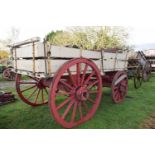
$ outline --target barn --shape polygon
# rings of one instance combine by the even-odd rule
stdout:
[[[145,50],[144,53],[147,59],[151,62],[152,70],[154,73],[155,71],[155,49],[148,49],[150,50]]]

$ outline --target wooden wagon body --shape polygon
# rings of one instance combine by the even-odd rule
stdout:
[[[17,73],[16,82],[16,88],[19,95],[22,100],[28,104],[34,106],[41,105],[49,103],[52,114],[56,121],[64,127],[69,128],[76,126],[90,119],[95,113],[98,107],[101,100],[102,92],[102,87],[110,87],[112,90],[112,99],[114,103],[121,103],[123,102],[128,90],[128,78],[126,72],[128,68],[128,51],[123,50],[119,50],[113,51],[114,50],[91,51],[74,48],[71,48],[51,45],[46,42],[40,42],[40,38],[33,38],[22,42],[11,45],[11,50],[14,69],[13,70]],[[31,89],[35,89],[27,96],[26,96]],[[49,98],[47,100],[46,98],[48,94]],[[57,96],[61,96],[60,98]],[[64,111],[62,110],[64,107]]]
[[[102,52],[94,51],[83,50],[74,48],[70,48],[62,46],[55,46],[44,43],[39,41],[41,39],[37,38],[32,38],[32,39],[22,42],[13,45],[12,54],[13,61],[15,72],[22,74],[34,76],[39,78],[46,77],[50,76],[48,77],[54,76],[54,75],[61,66],[68,61],[68,60],[82,57],[85,58],[92,60],[97,66],[101,72],[102,76],[103,75],[107,72],[116,71],[122,71],[127,70],[127,66],[128,64],[127,62],[128,58],[127,51],[110,52],[110,51],[107,52],[103,50]],[[74,70],[71,71],[74,72]]]

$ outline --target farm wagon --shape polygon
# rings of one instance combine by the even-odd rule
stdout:
[[[141,51],[133,52],[135,51],[130,51],[128,55],[128,78],[133,78],[134,82],[134,86],[137,90],[140,87],[143,81],[148,81],[151,75],[151,65],[150,61],[147,60],[143,52]]]
[[[102,95],[102,87],[110,87],[112,91],[112,99],[114,103],[119,103],[123,102],[126,95],[128,91],[128,77],[126,72],[128,68],[128,51],[125,50],[113,52],[114,51],[100,51],[102,52],[84,50],[73,48],[64,47],[51,45],[46,42],[41,42],[39,37],[37,37],[18,43],[11,45],[11,50],[14,69],[12,70],[17,74],[16,79],[16,89],[20,98],[26,103],[32,106],[36,106],[43,105],[48,103],[51,112],[56,122],[66,128],[71,128],[81,124],[92,118],[96,111],[101,101]]]

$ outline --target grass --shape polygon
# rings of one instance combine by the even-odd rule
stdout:
[[[75,128],[88,129],[88,128],[107,129],[136,129],[141,128],[144,121],[151,115],[155,112],[155,77],[152,77],[149,82],[145,82],[140,89],[136,90],[133,86],[133,81],[129,80],[129,88],[128,95],[125,100],[123,104],[113,104],[111,98],[110,93],[111,95],[111,90],[107,88],[103,88],[103,94],[100,106],[96,112],[95,116],[87,122]],[[1,106],[0,107],[0,128],[12,128],[21,129],[25,128],[32,129],[40,129],[47,128],[45,129],[52,128],[50,129],[63,128],[58,124],[56,123],[51,115],[48,105],[41,106],[37,107],[32,107],[22,102],[18,97],[15,90],[12,88],[5,89],[11,91],[16,95],[17,101],[13,103]],[[4,81],[0,79],[0,83]]]

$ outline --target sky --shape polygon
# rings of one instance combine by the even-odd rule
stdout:
[[[132,0],[128,1],[116,0],[120,1],[121,5],[115,6],[116,1],[109,0],[106,3],[102,1],[98,0],[87,1],[79,0],[78,1],[72,0],[67,0],[63,1],[59,0],[54,1],[52,0],[38,0],[40,1],[32,0],[0,0],[0,39],[4,39],[7,38],[12,27],[19,29],[19,35],[18,40],[24,40],[33,37],[38,36],[42,38],[49,32],[52,30],[63,29],[67,26],[101,26],[99,25],[108,26],[122,26],[129,27],[129,44],[138,44],[151,43],[155,42],[155,26],[152,16],[155,14],[151,11],[155,9],[154,8],[149,1],[149,7],[146,7],[147,1],[142,1],[139,7],[136,6],[140,4]],[[124,3],[125,7],[121,7]],[[97,5],[97,7],[94,6]]]

